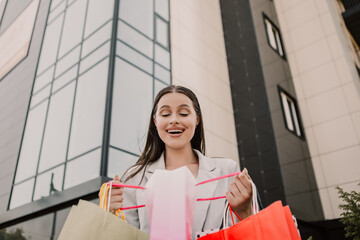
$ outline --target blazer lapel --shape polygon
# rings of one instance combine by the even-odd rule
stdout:
[[[199,151],[195,150],[197,152],[199,159],[199,168],[198,175],[196,181],[197,183],[200,182],[217,177],[219,175],[219,171],[216,166],[213,160],[202,155]],[[194,229],[203,229],[208,210],[210,205],[210,201],[198,201],[196,203],[194,219]],[[208,198],[213,197],[218,183],[218,181],[215,181],[203,184],[196,187],[196,198]]]

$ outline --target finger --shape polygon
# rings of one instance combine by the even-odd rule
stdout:
[[[234,182],[233,182],[229,184],[229,191],[233,196],[236,199],[240,199],[241,197],[241,193],[239,188],[238,188],[236,183]]]
[[[118,209],[122,208],[123,206],[123,204],[121,203],[113,203],[112,205],[111,203],[109,210],[110,212],[114,212]]]
[[[112,189],[111,193],[111,197],[118,195],[122,195],[123,193],[123,189],[121,188],[115,188],[113,189]]]
[[[248,171],[247,168],[244,168],[243,171],[250,181],[251,181],[251,178],[249,174],[248,175]]]
[[[247,176],[241,176],[239,179],[238,176],[235,180],[235,185],[236,183],[237,188],[239,188],[242,198],[248,199],[249,197],[250,199],[251,193],[251,185],[250,183],[250,188],[246,187],[244,183],[245,179],[247,181],[249,180],[245,177]]]
[[[122,203],[123,201],[123,196],[115,196],[111,198],[110,203],[110,204],[115,203]]]
[[[113,180],[114,181],[120,181],[118,174],[116,174]]]
[[[240,179],[240,181],[245,188],[250,191],[252,190],[250,189],[252,189],[250,180],[248,178],[245,173],[243,173],[239,174],[235,179],[235,183],[237,178],[239,181]],[[240,188],[239,188],[240,190],[242,189]]]
[[[230,204],[231,205],[233,206],[235,201],[236,201],[236,199],[230,191],[227,191],[225,194],[226,198]]]

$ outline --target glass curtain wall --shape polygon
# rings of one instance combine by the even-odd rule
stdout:
[[[60,191],[98,177],[100,173],[101,148],[103,135],[106,93],[108,79],[110,46],[114,8],[114,1],[82,0],[53,0],[51,4],[35,79],[27,118],[9,207],[13,208],[49,195],[54,191]]]
[[[107,176],[112,177],[116,174],[120,174],[136,161],[144,145],[153,98],[159,90],[171,83],[169,24],[169,0],[117,0],[118,5],[113,1],[85,0],[53,0],[51,4],[32,93],[14,180],[9,208],[14,208],[50,195],[53,191],[61,191],[101,176],[101,161],[107,161]],[[111,124],[108,151],[108,159],[101,159],[104,134],[104,124]],[[114,56],[113,90],[112,99],[106,97],[110,71],[110,55]],[[107,101],[112,101],[111,117],[108,123],[104,123]],[[113,32],[114,6],[118,6],[117,30]],[[111,50],[112,37],[116,37],[115,52]]]
[[[136,161],[141,153],[145,144],[146,137],[150,114],[153,100],[159,90],[171,83],[170,61],[169,16],[169,0],[120,0],[116,47],[116,51],[112,107],[110,141],[108,167],[107,176],[112,178],[116,174],[122,175],[124,171]]]

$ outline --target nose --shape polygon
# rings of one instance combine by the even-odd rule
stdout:
[[[172,114],[170,121],[170,124],[178,124],[179,122],[177,117],[176,114]]]

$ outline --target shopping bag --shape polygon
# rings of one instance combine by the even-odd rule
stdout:
[[[80,200],[77,206],[72,207],[67,219],[59,236],[58,240],[67,240],[71,239],[82,240],[97,240],[101,239],[112,240],[149,240],[149,235],[132,226],[124,221],[120,218],[102,209],[93,203],[82,200]]]
[[[218,232],[201,237],[199,240],[263,240],[267,239],[288,240],[299,240],[301,239],[296,227],[290,210],[288,206],[283,207],[281,201],[277,201],[266,208],[262,210],[258,213],[247,218],[243,220],[229,228],[222,230]]]
[[[195,179],[187,167],[182,167],[175,170],[156,170],[146,185],[147,193],[147,207],[149,212],[150,222],[150,239],[153,240],[165,240],[163,239],[180,240],[191,239],[193,225],[195,202],[196,202],[195,185]]]

